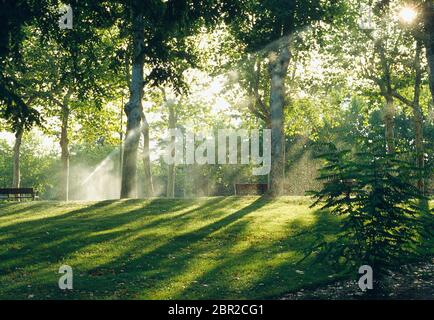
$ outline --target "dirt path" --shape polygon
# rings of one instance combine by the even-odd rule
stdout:
[[[391,272],[391,274],[387,279],[387,293],[377,298],[380,299],[421,299],[434,300],[434,259],[429,262],[403,266],[398,272]],[[287,300],[320,299],[333,300],[350,299],[350,300],[363,298],[363,294],[356,281],[339,281],[316,289],[308,290],[303,290],[285,295],[282,299]]]

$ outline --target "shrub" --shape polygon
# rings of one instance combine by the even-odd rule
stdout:
[[[320,204],[322,208],[333,214],[342,216],[341,227],[337,241],[323,242],[318,246],[324,248],[319,252],[319,257],[327,256],[329,261],[338,260],[352,267],[356,267],[367,264],[373,268],[376,280],[380,281],[389,269],[401,264],[416,254],[416,249],[420,239],[421,225],[419,217],[419,201],[423,197],[411,182],[417,174],[416,170],[411,164],[399,160],[396,154],[392,155],[385,152],[385,148],[379,147],[371,143],[364,152],[352,153],[348,151],[339,151],[335,148],[319,157],[325,160],[325,166],[321,169],[319,178],[323,183],[322,189],[317,192],[311,192],[315,200],[313,206]]]

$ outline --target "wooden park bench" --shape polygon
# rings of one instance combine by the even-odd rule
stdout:
[[[20,199],[24,199],[26,198],[34,200],[38,198],[38,194],[37,191],[32,188],[0,188],[0,199],[13,199],[15,200]]]
[[[245,184],[235,184],[235,195],[239,196],[246,195],[260,195],[265,194],[268,190],[268,184],[252,183],[249,183]]]

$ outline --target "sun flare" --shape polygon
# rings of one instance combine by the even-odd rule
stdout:
[[[417,14],[416,10],[410,7],[405,7],[400,10],[399,15],[400,20],[404,22],[405,23],[409,24],[413,22],[417,16]]]

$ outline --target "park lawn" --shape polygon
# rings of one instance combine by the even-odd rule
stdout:
[[[19,203],[0,203],[0,299],[258,299],[279,297],[288,292],[325,283],[346,275],[308,258],[300,264],[296,264],[321,236],[333,237],[337,230],[338,219],[315,209],[309,209],[310,199],[303,197],[283,197],[275,201],[264,197],[216,197],[183,200],[179,199],[123,200],[95,202],[63,202],[43,201]],[[59,267],[64,264],[72,266],[74,274],[73,291],[63,291],[58,288]]]

